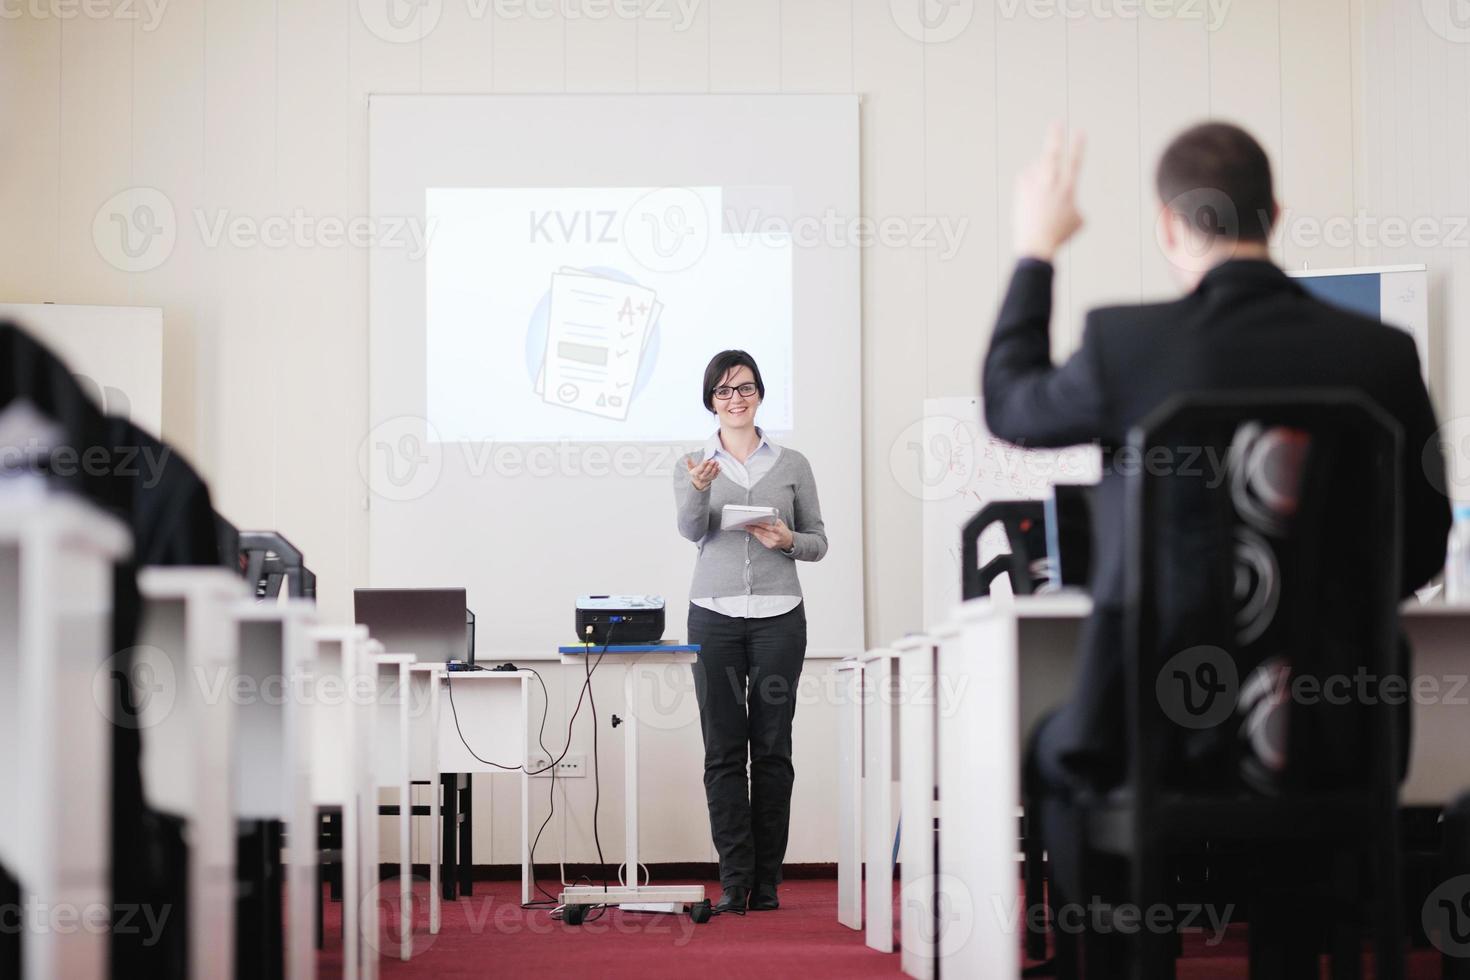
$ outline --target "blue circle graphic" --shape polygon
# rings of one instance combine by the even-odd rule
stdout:
[[[549,287],[532,311],[528,325],[525,349],[526,370],[533,388],[544,364],[549,323],[551,297]],[[658,358],[660,347],[660,322],[652,323],[635,381],[629,409],[650,381]],[[575,271],[638,286],[643,286],[635,278],[617,269],[596,266],[579,269]]]

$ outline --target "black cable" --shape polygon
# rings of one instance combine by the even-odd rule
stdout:
[[[459,738],[466,749],[476,760],[484,764],[508,771],[520,771],[524,769],[524,765],[507,766],[485,759],[474,752],[463,734],[457,715],[457,710],[455,706],[451,679],[446,672],[446,687],[449,693],[449,701],[454,722]]]
[[[568,723],[566,743],[560,755],[543,768],[528,771],[528,775],[536,775],[549,770],[551,774],[548,814],[539,828],[531,846],[528,858],[531,866],[532,877],[538,891],[547,896],[546,900],[535,900],[522,904],[522,908],[536,910],[551,906],[553,911],[562,903],[542,886],[535,872],[535,851],[541,837],[554,815],[554,800],[556,768],[569,752],[574,723],[579,713],[584,696],[594,707],[594,727],[596,723],[595,704],[591,694],[590,682],[591,676],[607,651],[607,642],[597,661],[587,673],[577,704]],[[542,687],[544,703],[543,718],[538,736],[538,744],[548,757],[552,754],[544,745],[544,730],[549,708],[549,696],[544,680],[539,673],[532,668],[527,667],[537,678]],[[594,743],[597,736],[594,729]]]
[[[594,789],[594,818],[593,822],[594,838],[599,861],[604,871],[604,896],[610,886],[606,871],[606,865],[600,842],[599,824],[600,792],[600,763],[598,735],[598,722],[595,704],[595,695],[591,689],[591,676],[610,646],[614,624],[610,622],[602,651],[594,665],[588,659],[584,659],[584,668],[586,672],[584,687],[588,692],[593,721]],[[608,906],[603,904],[592,919],[583,921],[595,921],[601,918]],[[633,868],[632,873],[636,884],[637,869]]]
[[[477,760],[484,764],[508,771],[523,771],[524,765],[509,766],[493,762],[478,755],[469,744],[464,736],[458,720],[449,675],[446,675],[446,685],[449,690],[449,699],[457,733],[466,750]],[[524,770],[528,775],[533,776],[555,769],[569,752],[572,726],[580,709],[582,698],[581,696],[568,723],[567,743],[560,755],[546,766],[539,769]],[[544,732],[545,717],[543,716],[542,728]],[[585,685],[582,694],[586,694]],[[548,701],[546,710],[550,710]],[[545,692],[544,681],[542,683]],[[537,674],[539,680],[541,675]],[[550,752],[546,750],[549,757]]]
[[[533,882],[541,893],[547,895],[550,905],[558,904],[557,899],[542,886],[535,872],[535,849],[542,833],[554,814],[554,794],[557,762],[553,762],[549,767],[552,771],[550,809],[531,846],[529,857]],[[446,685],[449,690],[449,699],[457,733],[466,750],[478,761],[508,771],[521,771],[524,766],[506,766],[481,758],[469,744],[460,727],[452,691],[452,685],[446,675]],[[544,732],[549,713],[549,693],[541,674],[532,668],[520,668],[528,670],[536,676],[543,691],[543,715],[538,734],[538,743],[544,754],[549,758],[551,754],[544,744]],[[522,908],[533,908],[543,906],[548,902],[533,901],[522,904]],[[526,771],[529,776],[547,770]]]
[[[544,831],[554,816],[556,768],[554,766],[551,771],[547,816],[538,830],[530,848],[529,858],[531,875],[537,891],[546,896],[546,900],[533,900],[522,904],[522,909],[541,909],[549,906],[554,909],[560,903],[558,898],[543,887],[536,872],[535,859],[536,848]],[[543,716],[538,735],[538,744],[545,756],[549,759],[551,754],[544,744],[544,731],[549,712],[549,693],[541,674],[533,668],[527,667],[537,678],[543,691]]]
[[[595,777],[594,836],[600,864],[603,858],[597,824],[598,809],[600,804],[600,768],[597,747],[597,718],[595,706],[595,697],[591,696],[591,678],[611,644],[612,624],[609,624],[608,634],[595,663],[590,662],[590,643],[584,644],[588,649],[588,659],[584,659],[585,678],[577,703],[569,720],[565,745],[560,755],[540,769],[525,770],[524,765],[509,766],[493,762],[478,755],[469,744],[460,726],[454,701],[450,678],[446,673],[446,680],[453,719],[459,739],[471,756],[483,764],[507,771],[525,771],[528,777],[551,771],[549,810],[532,843],[528,857],[531,867],[532,878],[538,891],[549,897],[546,901],[536,900],[522,904],[521,908],[532,909],[561,904],[540,883],[535,872],[535,850],[542,834],[554,814],[554,792],[557,767],[569,752],[575,721],[585,698],[592,707],[594,726],[594,763]],[[543,716],[538,735],[538,744],[548,757],[552,754],[544,745],[544,731],[549,711],[549,694],[540,673],[531,668],[523,668],[535,674],[543,690]],[[609,887],[609,881],[604,876],[604,892]],[[602,904],[597,908],[605,910],[606,906]]]

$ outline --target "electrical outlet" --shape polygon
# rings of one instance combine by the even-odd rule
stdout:
[[[558,778],[579,777],[585,776],[587,768],[585,755],[567,754],[556,767],[555,773]],[[551,760],[543,755],[533,755],[527,760],[527,768],[534,778],[550,778],[552,773],[549,768]]]

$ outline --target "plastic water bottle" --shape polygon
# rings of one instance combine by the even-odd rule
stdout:
[[[1449,536],[1444,578],[1445,585],[1444,594],[1445,600],[1450,603],[1470,603],[1470,504],[1460,503],[1454,506],[1454,522]]]

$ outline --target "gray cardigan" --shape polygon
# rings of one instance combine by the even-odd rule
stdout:
[[[687,461],[702,462],[703,452],[688,453],[675,465],[674,482],[678,530],[682,536],[696,543],[699,549],[690,596],[696,598],[715,598],[748,595],[802,595],[794,561],[820,561],[828,547],[811,466],[801,453],[783,446],[773,468],[749,489],[743,488],[721,472],[704,493],[696,490],[688,477]],[[793,534],[792,549],[785,553],[766,547],[744,530],[720,531],[721,511],[726,504],[775,507]]]

